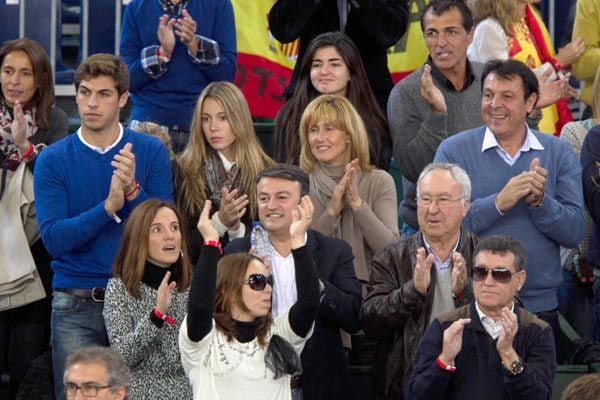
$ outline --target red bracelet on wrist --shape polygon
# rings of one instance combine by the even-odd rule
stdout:
[[[125,194],[124,196],[126,199],[134,194],[140,189],[140,186],[139,181],[138,183],[136,179],[134,186],[134,187],[130,192],[126,193]]]
[[[448,365],[443,362],[439,356],[436,360],[436,363],[439,368],[446,371],[450,372],[454,372],[456,371],[456,367],[454,364],[454,362],[452,365]]]
[[[153,310],[156,317],[164,321],[168,324],[171,325],[175,325],[176,323],[176,321],[171,317],[167,315],[163,314],[158,310],[155,307]]]
[[[25,160],[29,159],[34,153],[35,150],[35,146],[34,145],[30,143],[29,147],[26,153],[21,156],[22,159]]]
[[[220,255],[223,255],[223,251],[222,246],[219,240],[208,240],[203,243],[204,246],[216,247],[219,251]]]
[[[561,64],[555,58],[551,58],[550,61],[550,62],[555,70],[556,73],[558,74],[563,68]]]

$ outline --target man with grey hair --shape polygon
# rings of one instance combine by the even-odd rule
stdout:
[[[438,315],[468,303],[473,295],[468,279],[471,268],[472,253],[478,238],[460,226],[469,208],[471,187],[469,177],[463,169],[453,164],[434,163],[425,167],[417,180],[417,214],[420,230],[413,235],[388,246],[373,259],[366,299],[361,310],[361,322],[366,333],[379,339],[374,370],[374,385],[378,399],[401,399],[403,382],[410,374],[414,363],[415,351],[425,328]]]
[[[94,346],[75,350],[67,357],[63,382],[67,398],[71,399],[88,398],[121,400],[126,398],[131,384],[131,378],[129,369],[121,355],[116,349],[106,347]]]

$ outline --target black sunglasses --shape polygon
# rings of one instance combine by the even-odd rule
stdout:
[[[484,281],[487,277],[490,272],[494,280],[499,283],[507,283],[511,281],[513,275],[520,271],[513,272],[505,268],[500,268],[488,269],[483,267],[479,267],[475,266],[472,270],[472,279],[477,282]]]
[[[273,289],[273,275],[266,276],[262,274],[251,274],[248,279],[243,282],[249,285],[252,290],[259,291],[263,291],[268,283]]]

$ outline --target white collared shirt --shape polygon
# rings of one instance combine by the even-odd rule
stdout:
[[[502,325],[503,319],[496,321],[484,314],[476,301],[475,304],[476,310],[484,328],[493,339],[497,339],[503,327]],[[511,311],[514,315],[514,301],[511,306]]]
[[[111,144],[104,148],[99,147],[91,144],[85,140],[81,132],[81,127],[77,130],[76,134],[83,144],[94,151],[99,153],[104,154],[108,152],[112,149],[119,143],[123,136],[123,127],[119,122],[119,132],[118,136],[115,141]]]
[[[510,156],[500,145],[490,128],[486,127],[481,151],[483,152],[494,147],[500,157],[510,166],[514,165],[520,156],[522,152],[526,152],[532,150],[544,150],[543,146],[535,136],[528,126],[526,124],[526,137],[521,147],[514,156]]]

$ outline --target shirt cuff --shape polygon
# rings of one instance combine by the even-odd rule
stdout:
[[[503,216],[504,214],[499,208],[496,197],[495,195],[494,199],[494,203],[495,207],[499,214]]]
[[[241,238],[245,236],[245,226],[241,221],[237,230],[231,230],[233,229],[228,230],[228,234],[229,238],[230,241],[234,239]]]
[[[219,44],[215,41],[211,39],[204,37],[200,35],[196,35],[198,42],[198,50],[196,55],[192,54],[188,49],[188,53],[193,63],[198,64],[204,64],[217,65],[220,60],[220,51]]]
[[[142,49],[141,54],[141,63],[145,73],[149,76],[154,79],[158,78],[165,73],[167,69],[166,64],[161,63],[158,56],[158,45],[153,45]]]
[[[216,230],[219,235],[219,237],[223,237],[228,230],[228,228],[223,224],[218,216],[218,212],[215,212],[211,218],[213,224]]]

